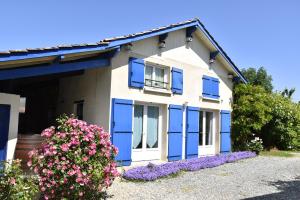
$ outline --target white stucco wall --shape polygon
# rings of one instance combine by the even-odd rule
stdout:
[[[7,154],[6,156],[7,160],[12,160],[14,156],[15,149],[17,142],[18,133],[19,113],[20,101],[20,97],[19,95],[15,95],[3,93],[0,93],[0,104],[4,104],[12,106],[11,107],[10,113],[9,130],[7,146]]]
[[[136,101],[162,104],[163,124],[161,146],[163,146],[161,159],[165,160],[167,156],[168,105],[171,104],[193,106],[199,107],[204,110],[210,110],[215,112],[216,120],[215,152],[218,153],[220,148],[219,140],[219,116],[220,110],[231,110],[232,88],[232,80],[228,79],[228,66],[223,65],[221,60],[217,59],[213,64],[209,64],[210,47],[206,46],[199,36],[195,36],[192,42],[187,44],[186,39],[185,30],[180,30],[170,33],[166,40],[166,48],[162,49],[158,49],[158,37],[154,37],[139,41],[133,43],[133,47],[131,51],[127,51],[123,49],[111,60],[111,67],[91,70],[86,70],[83,75],[65,78],[60,80],[60,87],[58,109],[60,113],[74,113],[74,101],[84,100],[84,119],[90,123],[99,124],[110,131],[110,114],[111,98],[117,98],[130,99]],[[151,92],[128,87],[128,61],[129,57],[135,57],[142,58],[147,62],[159,64],[164,66],[180,68],[183,69],[183,94],[179,95]],[[220,94],[220,101],[209,101],[202,98],[202,79],[203,75],[213,76],[220,80],[220,84],[219,88]],[[185,142],[183,142],[183,157],[185,153]],[[185,131],[183,131],[183,141],[185,141]],[[183,127],[186,127],[184,122]],[[184,110],[184,116],[186,115]]]
[[[111,98],[118,98],[131,99],[135,101],[149,102],[158,103],[166,106],[170,104],[194,106],[215,111],[216,115],[216,147],[215,145],[216,152],[219,152],[219,110],[231,110],[232,88],[233,85],[232,80],[228,79],[228,69],[217,59],[213,64],[209,64],[209,58],[210,50],[198,37],[194,37],[193,41],[187,45],[186,41],[185,30],[179,30],[168,34],[166,41],[166,48],[162,49],[158,49],[158,37],[154,37],[139,41],[133,43],[133,47],[131,51],[122,50],[117,56],[113,58],[111,63],[112,67],[111,80]],[[129,57],[135,57],[142,58],[146,61],[166,66],[179,68],[183,69],[183,94],[181,95],[165,94],[155,93],[128,87],[128,61]],[[202,76],[205,75],[212,76],[220,79],[220,84],[219,89],[220,93],[220,101],[210,101],[202,99]],[[167,129],[165,129],[163,135],[167,135]],[[163,149],[163,154],[166,154],[167,149]],[[183,147],[183,156],[184,154],[184,145]],[[163,117],[167,118],[167,114]]]
[[[83,75],[75,76],[64,78],[60,80],[59,92],[58,113],[65,113],[69,114],[74,113],[74,101],[84,100],[83,119],[89,123],[96,124],[102,126],[108,131],[109,125],[109,120],[110,98],[110,73],[111,71],[109,67],[106,68],[102,68],[96,69],[86,70]]]

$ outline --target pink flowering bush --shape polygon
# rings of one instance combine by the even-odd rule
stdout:
[[[44,143],[42,144],[41,148],[32,150],[29,154],[30,159],[27,164],[33,171],[39,175],[39,186],[45,200],[46,199],[92,199],[100,197],[103,193],[112,183],[115,177],[119,176],[114,158],[118,152],[117,148],[113,146],[110,140],[110,135],[104,129],[94,125],[89,125],[85,122],[71,117],[63,116],[57,120],[59,126],[45,129],[41,134],[45,139]]]

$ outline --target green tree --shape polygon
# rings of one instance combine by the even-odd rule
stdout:
[[[262,86],[266,91],[270,93],[273,89],[272,80],[272,76],[268,74],[265,68],[264,67],[260,67],[257,71],[255,68],[242,69],[241,71],[246,78],[250,84]]]
[[[271,148],[275,147],[279,149],[285,150],[292,149],[300,149],[300,105],[294,102],[289,98],[283,97],[280,93],[275,93],[271,95],[269,104],[272,111],[271,110],[272,115],[272,119],[263,127],[261,133],[262,133],[262,137],[264,144],[267,148]]]
[[[295,92],[297,90],[294,88],[290,88],[292,89],[285,88],[281,93],[281,94],[283,97],[287,97],[287,98],[291,99],[291,98]]]
[[[254,85],[250,84],[237,84],[234,89],[234,102],[233,107],[232,136],[234,148],[242,150],[246,149],[246,143],[253,139],[253,134],[260,137],[262,127],[266,125],[272,118],[271,111],[271,107],[269,106],[270,100],[270,94],[261,86]]]

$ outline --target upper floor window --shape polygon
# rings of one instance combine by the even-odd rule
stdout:
[[[147,64],[146,63],[145,78],[145,85],[151,87],[163,89],[168,89],[168,84],[169,86],[168,79],[168,69],[165,68],[160,66],[155,66]]]
[[[202,96],[206,98],[217,99],[219,99],[219,81],[220,83],[219,79],[212,77],[204,75],[202,79],[203,81]]]

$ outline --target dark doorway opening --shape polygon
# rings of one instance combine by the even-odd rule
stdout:
[[[42,139],[40,135],[43,130],[53,125],[55,125],[55,121],[58,116],[62,114],[57,110],[57,106],[59,102],[59,85],[60,79],[65,77],[77,75],[81,75],[84,71],[78,71],[76,72],[59,74],[19,79],[3,81],[0,81],[0,92],[20,95],[21,97],[26,99],[25,113],[19,113],[18,140],[15,153],[15,159],[22,159],[22,166],[26,169],[26,163],[28,159],[28,152],[42,143]]]

